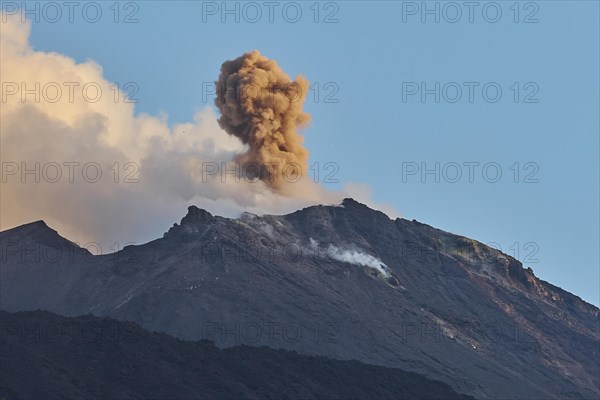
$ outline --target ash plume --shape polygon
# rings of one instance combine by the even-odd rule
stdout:
[[[292,81],[276,62],[261,55],[259,51],[255,50],[230,61],[223,62],[217,85],[218,94],[215,103],[221,114],[218,123],[228,133],[238,138],[249,147],[247,152],[236,157],[236,161],[240,163],[251,177],[261,179],[274,190],[280,190],[286,181],[293,181],[298,175],[305,176],[308,166],[308,152],[303,145],[303,138],[296,130],[310,122],[310,116],[302,110],[308,88],[308,81],[300,75]]]

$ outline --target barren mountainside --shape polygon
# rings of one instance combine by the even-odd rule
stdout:
[[[90,316],[68,318],[41,311],[33,312],[9,313],[0,311],[0,326],[4,327],[0,352],[4,368],[0,377],[0,397],[8,399],[163,399],[167,400],[178,399],[236,400],[243,399],[391,399],[469,400],[473,397],[456,394],[449,386],[402,370],[363,364],[356,361],[339,361],[321,357],[303,356],[293,352],[258,347],[238,346],[220,350],[208,341],[189,342],[178,340],[164,334],[151,333],[134,324]]]
[[[244,214],[238,219],[218,217],[192,206],[185,217],[159,239],[139,246],[129,246],[114,254],[94,256],[63,238],[41,221],[1,232],[0,308],[11,312],[41,309],[68,316],[91,315],[138,323],[141,327],[187,340],[211,339],[221,348],[244,344],[292,350],[298,353],[404,369],[447,383],[456,391],[484,399],[596,399],[600,394],[599,309],[571,294],[540,279],[513,258],[473,240],[448,233],[413,220],[392,219],[349,198],[337,206],[313,206],[282,216]]]

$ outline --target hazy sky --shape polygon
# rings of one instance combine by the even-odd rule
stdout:
[[[312,116],[312,124],[303,132],[313,171],[318,170],[320,183],[333,190],[351,182],[368,183],[376,201],[392,204],[403,216],[490,244],[521,260],[541,278],[570,291],[595,305],[599,305],[599,92],[599,9],[597,1],[474,2],[471,9],[463,3],[368,1],[321,2],[227,3],[229,14],[221,2],[169,1],[145,1],[134,3],[98,3],[103,16],[94,24],[96,7],[76,8],[70,24],[68,9],[62,7],[62,16],[53,24],[57,12],[38,3],[40,21],[32,24],[31,43],[36,50],[59,52],[81,62],[91,59],[103,67],[105,79],[121,83],[134,82],[137,113],[167,114],[169,124],[190,122],[196,112],[214,103],[210,85],[217,79],[221,63],[253,49],[276,61],[292,77],[302,73],[311,83],[306,109]],[[423,12],[423,3],[432,13]]]

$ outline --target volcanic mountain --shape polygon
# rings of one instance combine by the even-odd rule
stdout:
[[[448,385],[397,369],[364,364],[356,361],[341,361],[260,347],[238,346],[218,350],[210,341],[187,342],[162,334],[148,332],[136,325],[92,316],[64,317],[44,311],[12,313],[0,311],[0,326],[4,327],[0,352],[4,368],[0,377],[0,397],[8,399],[162,399],[169,400],[200,399],[230,400],[251,399],[388,399],[473,400],[473,397],[457,394]]]
[[[524,269],[518,260],[476,241],[452,234],[413,220],[394,219],[348,198],[336,206],[312,206],[284,216],[244,214],[236,219],[219,217],[192,206],[186,216],[159,239],[142,245],[128,246],[116,253],[96,256],[67,240],[40,221],[0,233],[2,244],[0,279],[0,308],[12,312],[42,309],[67,316],[91,315],[138,323],[143,328],[188,340],[213,340],[219,348],[239,345],[262,346],[412,371],[450,385],[455,391],[484,399],[597,399],[600,394],[600,309],[563,290],[536,277],[531,269]]]

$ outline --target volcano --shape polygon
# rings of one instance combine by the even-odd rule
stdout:
[[[180,223],[172,226],[161,238],[145,244],[128,246],[114,254],[94,255],[66,239],[40,221],[1,232],[0,308],[10,312],[44,310],[70,317],[85,315],[133,322],[148,330],[163,333],[188,341],[209,340],[221,348],[244,345],[294,351],[307,356],[320,356],[406,370],[450,385],[456,392],[482,399],[596,399],[600,394],[600,309],[539,278],[516,259],[472,239],[445,232],[414,220],[393,219],[352,199],[335,206],[316,205],[283,216],[244,214],[236,219],[218,217],[192,205]]]

